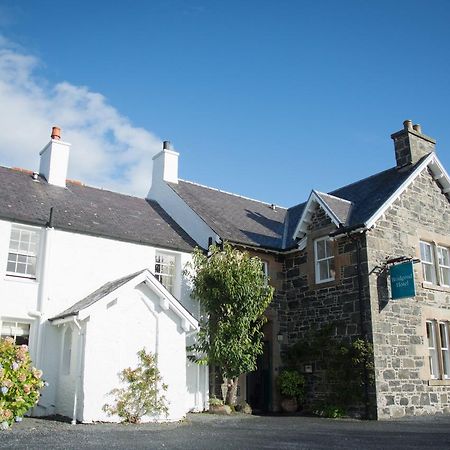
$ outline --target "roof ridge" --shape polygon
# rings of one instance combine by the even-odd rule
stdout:
[[[281,208],[285,210],[289,209],[283,206],[272,203],[267,202],[248,197],[230,192],[215,188],[195,182],[187,180],[181,179],[178,180],[180,181],[204,188],[230,195],[240,198],[264,204],[270,206],[275,205],[275,207]]]

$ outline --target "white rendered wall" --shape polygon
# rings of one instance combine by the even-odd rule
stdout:
[[[102,405],[113,402],[113,398],[107,395],[112,389],[120,386],[117,374],[127,367],[135,368],[138,360],[137,352],[143,348],[157,354],[158,367],[164,383],[169,387],[165,394],[169,408],[168,420],[181,420],[188,410],[185,400],[186,370],[185,334],[180,325],[181,319],[170,310],[164,311],[159,307],[159,298],[147,287],[124,291],[107,305],[99,306],[90,317],[87,326],[85,348],[83,390],[84,394],[84,408],[82,418],[84,422],[97,421],[121,421],[118,416],[108,416],[102,409]],[[166,420],[165,415],[144,417],[142,421]]]
[[[6,276],[6,267],[11,227],[11,222],[0,220],[0,290],[1,296],[0,321],[13,319],[31,324],[30,349],[35,364],[44,371],[44,379],[50,383],[44,390],[38,407],[33,412],[38,415],[46,415],[55,413],[55,404],[62,400],[61,407],[65,410],[70,407],[65,393],[58,391],[60,355],[62,340],[61,330],[49,323],[47,319],[56,315],[91,293],[103,284],[147,267],[154,272],[155,250],[176,255],[177,259],[177,275],[174,292],[176,298],[195,316],[197,311],[196,304],[192,301],[188,284],[182,275],[182,270],[191,257],[189,253],[180,252],[97,237],[37,227],[41,234],[41,243],[38,257],[37,280],[20,279]],[[45,239],[48,235],[47,256],[44,269],[42,265]],[[37,317],[38,297],[42,297],[42,318]],[[186,376],[186,360],[184,355],[182,361],[183,366],[182,373]],[[37,342],[42,350],[37,356]],[[65,384],[68,379],[64,379],[60,382]],[[186,378],[182,385],[186,387]]]

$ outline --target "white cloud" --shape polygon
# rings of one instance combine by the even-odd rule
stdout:
[[[67,82],[51,85],[48,81],[37,76],[37,70],[41,62],[0,35],[0,165],[13,166],[37,170],[39,165],[39,152],[49,140],[51,126],[57,125],[62,128],[63,140],[72,143],[68,177],[82,181],[88,184],[144,197],[150,186],[151,178],[152,158],[161,148],[160,139],[145,129],[134,127],[129,120],[108,104],[105,97],[82,86],[76,86]]]

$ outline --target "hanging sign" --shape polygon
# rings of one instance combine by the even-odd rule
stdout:
[[[414,274],[413,265],[413,261],[409,261],[403,263],[394,265],[390,267],[391,291],[392,295],[392,299],[397,299],[414,297],[416,293],[415,290]]]

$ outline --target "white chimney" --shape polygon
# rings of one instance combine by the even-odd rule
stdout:
[[[163,150],[157,154],[153,158],[153,163],[152,184],[158,181],[163,181],[171,183],[178,183],[178,160],[179,154],[171,149],[169,141],[163,141]]]
[[[57,127],[53,127],[50,141],[40,153],[40,162],[39,173],[46,178],[47,182],[50,184],[62,187],[66,187],[66,182],[69,158],[69,150],[71,144],[61,141],[61,130]]]

